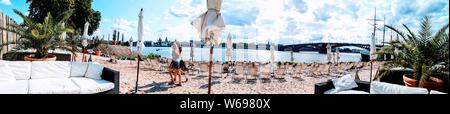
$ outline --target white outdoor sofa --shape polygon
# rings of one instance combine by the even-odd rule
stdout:
[[[402,85],[392,84],[384,82],[374,81],[370,83],[371,82],[356,80],[352,79],[344,76],[338,79],[329,80],[326,82],[319,83],[315,84],[315,94],[448,94],[446,93],[445,93],[433,90],[429,90],[424,88],[412,87],[407,87]],[[347,87],[344,86],[349,86]]]
[[[119,94],[119,72],[113,70],[108,68],[104,68],[102,65],[94,63],[80,62],[56,61],[38,61],[34,62],[24,61],[0,61],[0,94]]]

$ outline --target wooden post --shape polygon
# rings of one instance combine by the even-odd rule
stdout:
[[[210,49],[210,56],[209,71],[209,75],[208,79],[209,77],[208,82],[208,94],[211,94],[211,83],[212,73],[213,59],[213,47],[214,49],[213,45]]]

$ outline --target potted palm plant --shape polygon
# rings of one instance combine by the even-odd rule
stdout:
[[[101,54],[101,50],[99,48],[100,45],[103,44],[103,39],[101,39],[97,37],[92,40],[92,44],[89,46],[93,46],[92,47],[94,51],[96,56],[100,56]]]
[[[377,54],[389,54],[393,55],[395,59],[384,64],[384,67],[390,68],[399,67],[412,68],[414,72],[413,74],[408,74],[403,76],[403,79],[406,86],[421,87],[429,89],[438,90],[443,87],[443,81],[437,78],[436,74],[441,71],[432,67],[443,62],[448,62],[449,35],[447,32],[449,25],[448,23],[438,31],[433,34],[431,30],[431,21],[429,17],[425,17],[421,23],[421,27],[417,33],[413,33],[406,25],[403,25],[408,32],[405,33],[396,28],[389,26],[385,26],[394,31],[401,36],[402,40],[400,41],[392,41],[389,46],[383,47]]]
[[[33,20],[26,16],[18,10],[14,9],[14,11],[17,15],[23,19],[23,23],[20,25],[12,25],[12,28],[8,28],[0,27],[1,30],[12,32],[20,36],[16,42],[9,42],[1,45],[17,44],[16,45],[12,52],[17,54],[19,51],[31,49],[33,54],[25,55],[24,60],[29,61],[52,61],[56,60],[56,56],[49,53],[49,50],[60,49],[71,51],[73,54],[77,50],[69,40],[72,39],[61,39],[60,36],[63,32],[69,33],[70,34],[74,32],[74,30],[68,27],[64,27],[64,22],[71,16],[73,11],[69,11],[65,12],[61,20],[55,22],[49,12],[43,22],[37,22]]]

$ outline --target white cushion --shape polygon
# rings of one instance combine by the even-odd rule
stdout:
[[[341,91],[350,90],[359,86],[357,84],[354,80],[351,75],[346,75],[337,79],[333,79],[332,81],[334,85],[335,89],[335,91],[330,93],[333,93]]]
[[[439,91],[432,90],[431,89],[430,94],[446,94],[448,93],[444,93]]]
[[[9,62],[4,61],[0,61],[0,83],[5,83],[12,82],[16,81],[15,77],[12,72],[10,67],[9,66]]]
[[[72,62],[71,65],[71,73],[70,77],[84,77],[88,68],[89,63],[85,62]]]
[[[50,78],[46,79],[31,79],[29,82],[29,94],[78,94],[80,93],[80,89],[75,83],[74,84],[70,78]]]
[[[9,65],[12,71],[12,72],[17,80],[29,80],[31,77],[30,73],[31,71],[31,62],[29,61],[13,61],[9,62]]]
[[[103,79],[101,77],[104,67],[102,65],[95,63],[90,63],[88,67],[88,69],[85,75],[85,77],[93,79],[97,79],[99,80]]]
[[[28,80],[17,80],[17,81],[5,83],[0,83],[0,94],[28,94],[28,86],[29,88],[28,83],[29,85]]]
[[[372,82],[370,90],[371,95],[372,94],[428,94],[428,90],[424,88],[409,87],[393,84],[382,82]]]
[[[337,93],[334,87],[333,89],[331,89],[327,91],[324,92],[324,94],[371,94],[369,93],[364,91],[354,90],[350,90],[338,91]]]
[[[92,94],[104,92],[110,90],[114,88],[114,83],[108,82],[110,81],[103,80],[89,79],[91,78],[74,77],[76,78],[71,78],[74,83],[78,85],[78,86],[81,90],[80,93],[83,94]]]
[[[35,61],[37,62],[32,62],[31,79],[36,79],[55,78],[69,78],[70,76],[70,62],[64,61]]]

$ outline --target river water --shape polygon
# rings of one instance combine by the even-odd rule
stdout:
[[[270,51],[268,50],[241,49],[234,49],[233,53],[233,57],[232,57],[234,61],[245,61],[266,62],[270,62]],[[320,54],[317,52],[295,52],[294,55],[294,61],[298,63],[327,63],[327,54]],[[143,52],[144,56],[145,55],[152,53],[161,55],[163,57],[171,58],[171,53],[172,51],[170,47],[146,47]],[[209,61],[209,48],[194,48],[194,61]],[[356,53],[340,53],[340,62],[357,62],[361,60],[361,55]],[[214,48],[213,61],[227,61],[226,54],[226,48]],[[291,52],[275,51],[275,61],[279,61],[283,62],[287,61],[291,61]],[[190,60],[190,47],[184,47],[183,49],[182,56],[183,60]]]

